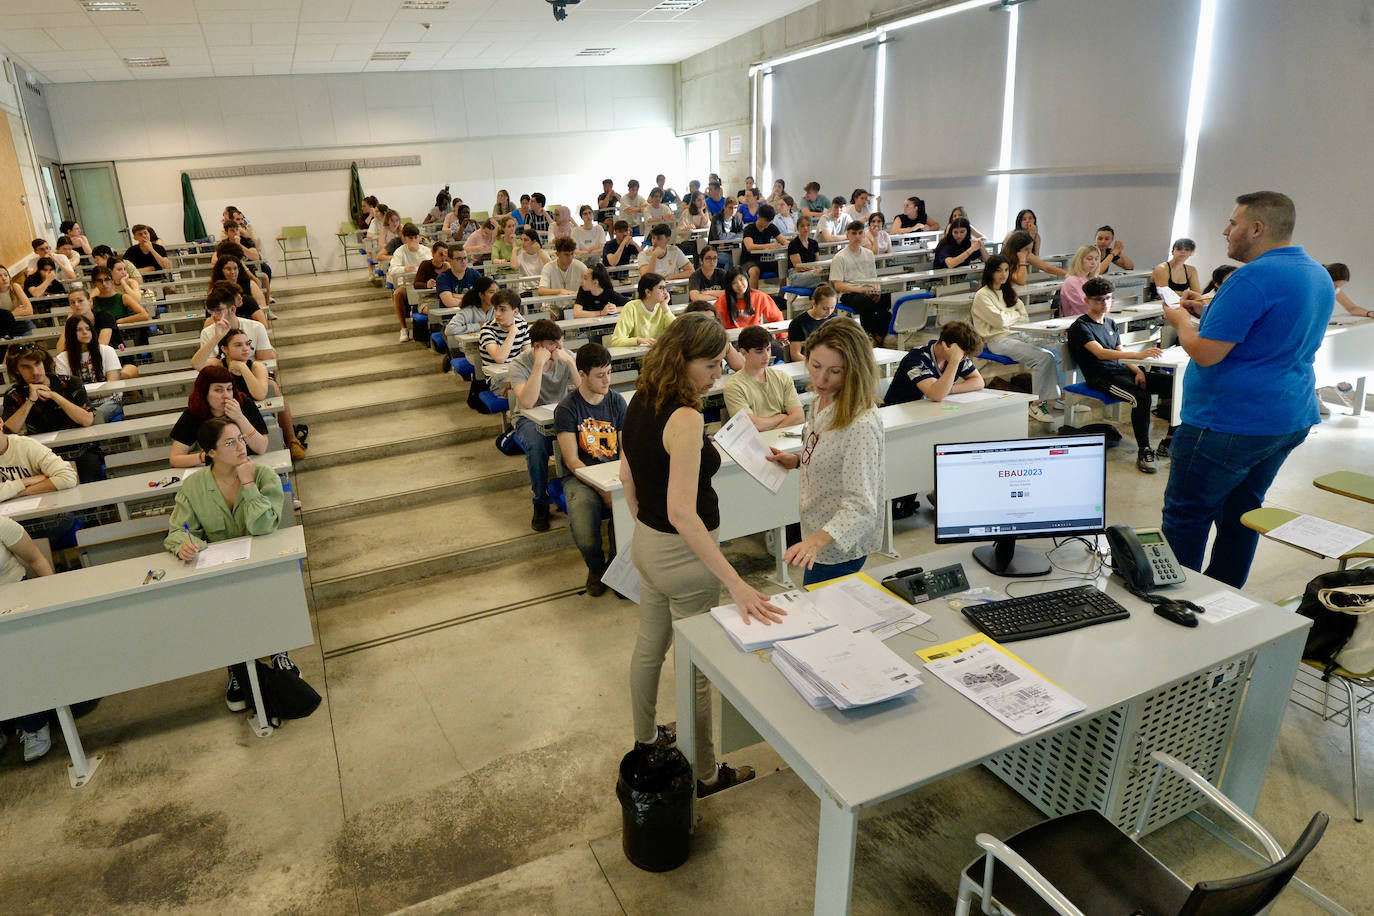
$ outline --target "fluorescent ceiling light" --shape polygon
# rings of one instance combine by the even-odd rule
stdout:
[[[449,4],[449,0],[405,0],[401,5],[401,10],[443,10],[447,8]]]
[[[646,12],[684,12],[693,9],[701,4],[705,0],[664,0]]]
[[[995,205],[994,232],[1003,233],[1008,223],[1010,175],[1006,171],[1010,169],[1013,144],[1015,75],[1019,24],[1019,7],[1011,7],[1008,25],[1008,38],[1000,147]]]
[[[1216,0],[1202,0],[1195,49],[1184,138],[1183,156],[1180,170],[1179,189],[1172,225],[1171,238],[1187,237],[1198,146],[1209,77],[1216,9]]]
[[[603,48],[587,48],[577,52],[575,56],[584,57],[601,57],[609,54],[616,50],[614,47],[605,47]]]
[[[165,56],[160,56],[154,57],[149,56],[145,57],[131,57],[123,58],[124,64],[129,67],[134,68],[165,67],[169,66],[169,62]]]
[[[82,7],[89,12],[140,12],[139,6],[129,0],[81,0]]]
[[[410,53],[409,51],[376,51],[371,54],[370,61],[402,61],[407,59]]]

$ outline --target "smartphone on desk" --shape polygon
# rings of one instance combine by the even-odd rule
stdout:
[[[1134,529],[1126,526],[1108,526],[1105,531],[1111,550],[1111,565],[1115,572],[1130,585],[1139,590],[1145,591],[1164,586],[1182,583],[1186,580],[1183,571],[1159,528]]]

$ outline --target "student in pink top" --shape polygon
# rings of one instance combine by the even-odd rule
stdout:
[[[1094,245],[1080,247],[1069,265],[1068,274],[1059,291],[1059,314],[1063,317],[1077,316],[1088,312],[1088,307],[1082,289],[1084,282],[1089,278],[1096,275],[1100,260],[1100,253]]]

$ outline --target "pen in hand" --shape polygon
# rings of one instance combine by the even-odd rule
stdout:
[[[189,524],[183,522],[183,528],[187,535],[188,540],[183,543],[177,552],[178,557],[185,561],[189,561],[195,558],[198,553],[199,549],[189,528]]]

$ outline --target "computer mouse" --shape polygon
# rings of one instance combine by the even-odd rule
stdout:
[[[1187,627],[1198,627],[1198,620],[1194,613],[1182,604],[1171,603],[1154,606],[1154,612],[1158,615],[1177,624]]]

